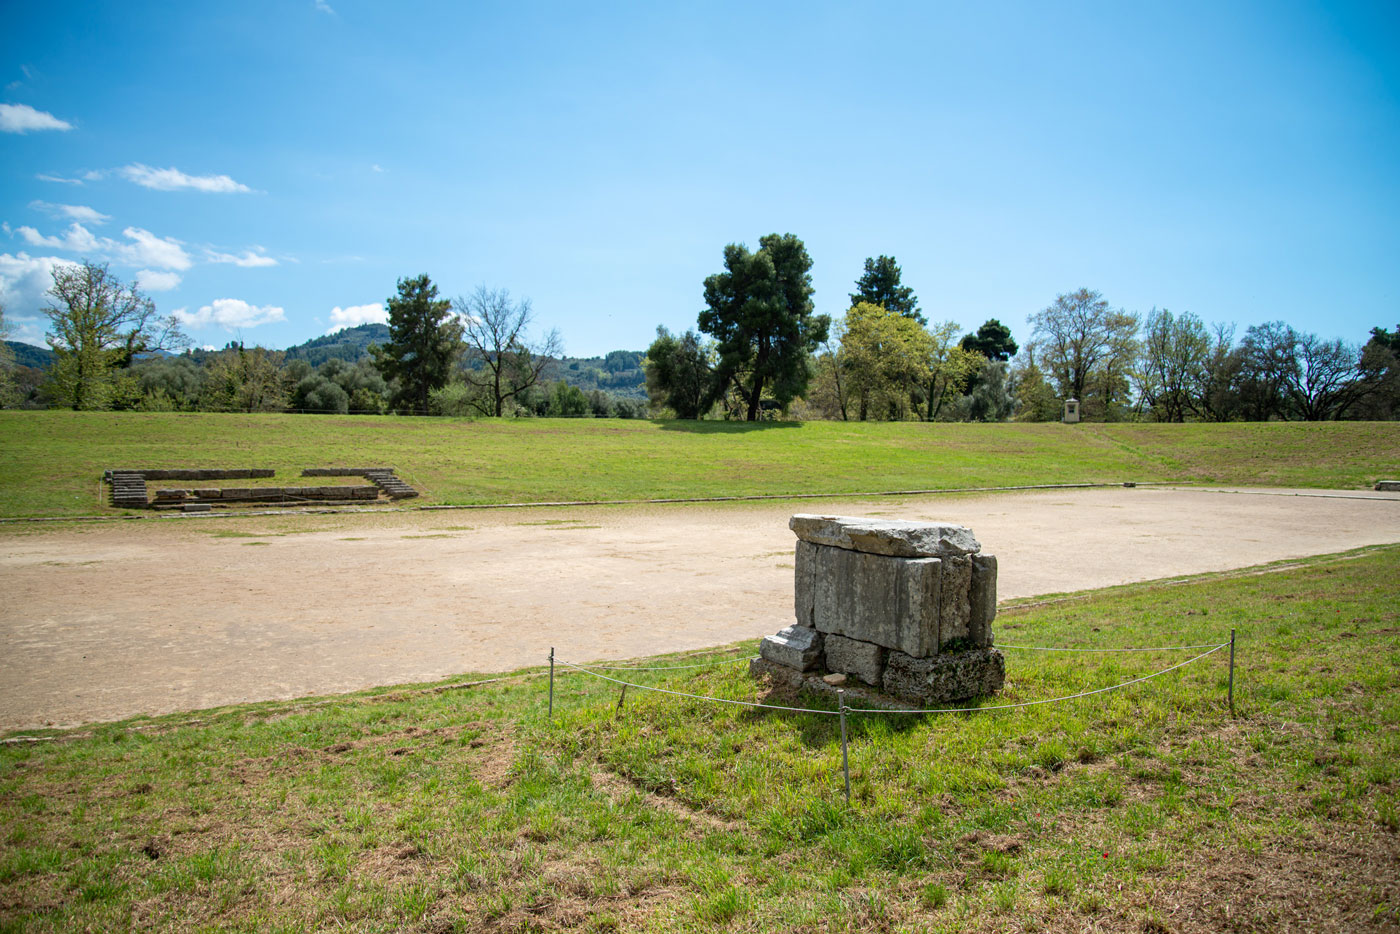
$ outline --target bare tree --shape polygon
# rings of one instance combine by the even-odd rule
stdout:
[[[1099,292],[1082,288],[1077,291],[1057,296],[1054,303],[1030,318],[1038,351],[1043,363],[1053,375],[1062,394],[1084,401],[1088,390],[1093,388],[1103,395],[1105,413],[1124,378],[1136,351],[1137,315],[1111,307]]]
[[[1326,341],[1311,333],[1295,334],[1294,353],[1298,364],[1286,373],[1285,390],[1299,413],[1307,422],[1341,418],[1368,390],[1359,367],[1361,357],[1360,348],[1340,340]]]
[[[1188,408],[1192,388],[1198,380],[1210,348],[1209,334],[1200,319],[1190,312],[1175,317],[1169,310],[1153,308],[1147,318],[1138,373],[1139,403],[1149,406],[1160,421],[1183,422]]]
[[[455,299],[452,306],[462,321],[464,338],[472,364],[480,367],[466,371],[463,379],[481,393],[472,403],[482,414],[497,417],[503,416],[506,401],[514,398],[537,383],[546,365],[562,352],[562,341],[556,328],[552,329],[537,341],[530,340],[525,331],[534,319],[529,299],[513,302],[507,289],[489,289],[481,284],[471,295]]]

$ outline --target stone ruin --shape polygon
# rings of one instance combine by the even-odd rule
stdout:
[[[789,525],[796,535],[795,596],[796,623],[764,639],[750,671],[796,687],[827,691],[840,684],[873,701],[882,694],[915,705],[952,703],[995,693],[1004,685],[1004,656],[993,647],[991,624],[996,614],[996,557],[984,554],[969,528],[953,524],[801,514],[792,517]]]
[[[133,469],[112,469],[105,472],[104,479],[111,484],[111,500],[114,507],[165,510],[177,509],[187,512],[204,512],[216,507],[252,505],[356,505],[377,500],[381,493],[393,500],[416,497],[419,493],[398,477],[391,466],[365,468],[309,468],[302,471],[302,477],[357,476],[369,481],[367,485],[220,487],[160,487],[151,498],[147,481],[198,481],[273,478],[276,471],[265,468]]]

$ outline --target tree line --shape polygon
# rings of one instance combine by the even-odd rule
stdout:
[[[967,335],[954,321],[929,322],[893,256],[867,258],[842,319],[813,314],[809,255],[796,236],[772,234],[761,238],[758,252],[733,244],[724,249],[724,271],[706,279],[697,328],[677,336],[661,326],[647,353],[647,388],[654,411],[680,418],[722,417],[752,420],[784,414],[801,419],[1029,421],[1059,420],[1065,399],[1078,399],[1084,419],[1182,421],[1392,419],[1400,415],[1400,332],[1374,327],[1365,345],[1321,338],[1278,321],[1250,327],[1237,342],[1234,324],[1205,324],[1197,315],[1154,308],[1145,315],[1112,306],[1099,292],[1084,287],[1061,295],[1029,319],[1033,330],[1023,349],[995,317]]]
[[[929,321],[894,256],[867,258],[844,315],[836,319],[814,312],[810,254],[793,234],[768,234],[756,250],[732,243],[722,251],[723,270],[705,278],[697,327],[675,335],[662,326],[645,354],[614,350],[581,390],[578,372],[563,368],[558,330],[532,337],[532,304],[486,285],[455,299],[442,298],[427,274],[401,279],[387,303],[389,337],[356,362],[331,357],[318,365],[271,350],[231,343],[220,351],[172,353],[190,345],[175,317],[158,315],[151,301],[100,264],[57,267],[47,306],[53,362],[40,381],[0,349],[0,405],[49,404],[81,409],[271,411],[472,416],[641,417],[768,419],[1058,421],[1064,399],[1078,399],[1084,419],[1182,421],[1392,419],[1400,415],[1400,331],[1374,327],[1364,345],[1325,339],[1276,321],[1250,327],[1236,340],[1236,327],[1155,308],[1144,314],[1114,307],[1098,292],[1084,287],[1061,295],[1029,319],[1033,330],[1022,347],[996,318],[965,334],[955,321]],[[647,402],[613,395],[599,387],[626,373],[645,374]]]

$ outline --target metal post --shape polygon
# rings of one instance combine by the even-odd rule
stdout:
[[[624,704],[627,687],[624,683],[621,687],[621,691],[617,705],[617,710],[620,711]]]
[[[1235,653],[1236,631],[1232,628],[1231,632],[1230,647],[1230,659],[1228,689],[1228,695],[1230,712],[1232,719],[1235,717],[1235,707],[1233,697],[1233,691],[1235,664]]]
[[[553,702],[554,698],[554,680],[555,658],[555,650],[551,645],[549,659],[550,668],[549,677],[549,715],[552,719]]]
[[[850,782],[848,752],[846,717],[846,706],[844,698],[844,689],[837,689],[840,714],[840,720],[842,751],[842,762],[844,781],[845,800],[848,806],[850,799]]]

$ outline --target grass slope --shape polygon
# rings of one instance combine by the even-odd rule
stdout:
[[[852,718],[852,805],[841,801],[839,726],[832,716],[764,712],[632,690],[620,706],[617,688],[579,674],[560,676],[552,720],[539,672],[450,692],[381,691],[305,703],[250,705],[161,720],[108,725],[60,742],[0,747],[0,930],[103,929],[298,931],[788,930],[795,931],[1395,931],[1400,916],[1400,548],[1385,547],[1265,573],[1132,586],[1002,613],[997,632],[1002,643],[1112,647],[1214,642],[1239,629],[1238,720],[1228,717],[1224,654],[1114,694],[1002,714]],[[1044,655],[1009,652],[1006,702],[1052,697],[1156,671],[1192,653]],[[631,675],[679,691],[747,699],[763,693],[732,660],[708,669]]]
[[[457,503],[812,493],[1132,480],[1182,480],[1358,488],[1400,471],[1400,423],[1173,425],[1046,425],[658,422],[607,420],[477,420],[277,415],[42,412],[0,412],[0,515],[82,515],[105,511],[101,472],[110,467],[239,466],[275,467],[281,478],[294,478],[303,466],[394,466],[426,495],[422,502]]]

